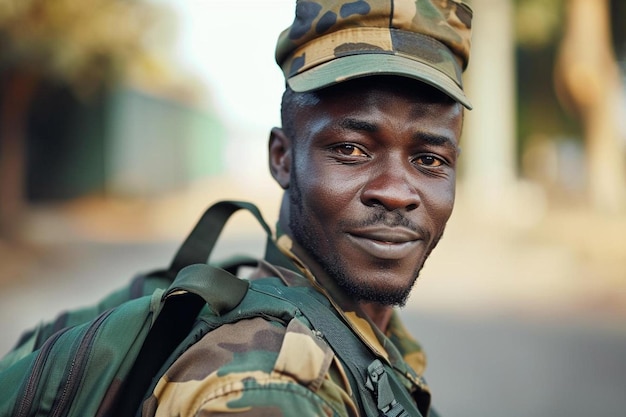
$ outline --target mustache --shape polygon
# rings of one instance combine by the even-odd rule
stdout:
[[[402,227],[412,231],[424,237],[430,237],[430,233],[424,228],[404,215],[401,211],[390,211],[383,209],[377,209],[377,210],[364,219],[342,221],[341,226],[348,229],[354,229],[371,227],[376,226],[383,226],[391,228],[398,227]]]

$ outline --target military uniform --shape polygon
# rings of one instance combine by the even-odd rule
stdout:
[[[295,318],[286,323],[273,318],[256,317],[225,325],[207,334],[178,359],[159,381],[151,398],[146,401],[143,408],[143,416],[213,416],[231,413],[250,416],[362,416],[351,394],[356,388],[350,386],[346,371],[321,334],[311,328],[311,324],[303,317]],[[425,366],[425,356],[419,344],[411,338],[395,312],[385,334],[381,333],[352,300],[323,290],[304,263],[293,254],[294,243],[285,235],[277,241],[280,250],[291,259],[296,267],[292,270],[261,261],[250,279],[276,275],[286,286],[307,286],[313,291],[323,291],[360,339],[380,358],[385,358],[396,372],[398,378],[411,394],[422,414],[427,417],[430,406],[430,392],[422,377]]]

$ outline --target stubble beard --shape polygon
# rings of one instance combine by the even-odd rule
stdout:
[[[436,237],[413,272],[413,278],[405,287],[386,288],[382,290],[375,285],[376,277],[369,278],[361,281],[356,277],[351,276],[348,272],[349,266],[341,255],[335,251],[327,251],[327,253],[321,253],[320,239],[325,237],[314,235],[304,220],[307,208],[303,206],[301,190],[295,173],[292,169],[291,176],[289,194],[290,209],[289,226],[293,238],[307,253],[342,290],[349,297],[356,301],[377,303],[381,305],[403,307],[406,303],[417,280],[425,261],[441,239],[443,232]],[[390,265],[381,264],[381,270],[392,267]]]

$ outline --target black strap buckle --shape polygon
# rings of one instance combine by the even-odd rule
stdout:
[[[377,402],[377,407],[380,412],[380,415],[386,417],[410,417],[404,408],[395,398],[389,382],[389,377],[381,361],[376,359],[368,366],[367,373],[368,373],[365,386],[371,391],[372,391]]]

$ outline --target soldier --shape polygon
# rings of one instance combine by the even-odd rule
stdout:
[[[467,5],[451,0],[309,0],[298,0],[294,23],[279,36],[275,57],[287,80],[282,105],[282,128],[273,128],[269,141],[269,163],[272,176],[284,190],[277,231],[277,244],[290,263],[278,266],[262,260],[253,277],[276,276],[287,286],[300,287],[323,294],[333,312],[343,320],[346,341],[352,338],[375,359],[369,369],[352,372],[345,358],[353,354],[349,343],[341,347],[329,342],[332,329],[316,329],[307,318],[295,317],[288,321],[257,317],[222,326],[204,336],[175,362],[160,380],[143,407],[143,415],[172,416],[228,415],[263,416],[298,416],[433,415],[429,390],[422,377],[426,360],[420,347],[407,333],[393,308],[404,304],[425,261],[441,237],[454,205],[456,169],[464,108],[472,108],[463,91],[461,75],[468,63],[472,12]],[[354,377],[361,372],[368,375],[363,382]]]

